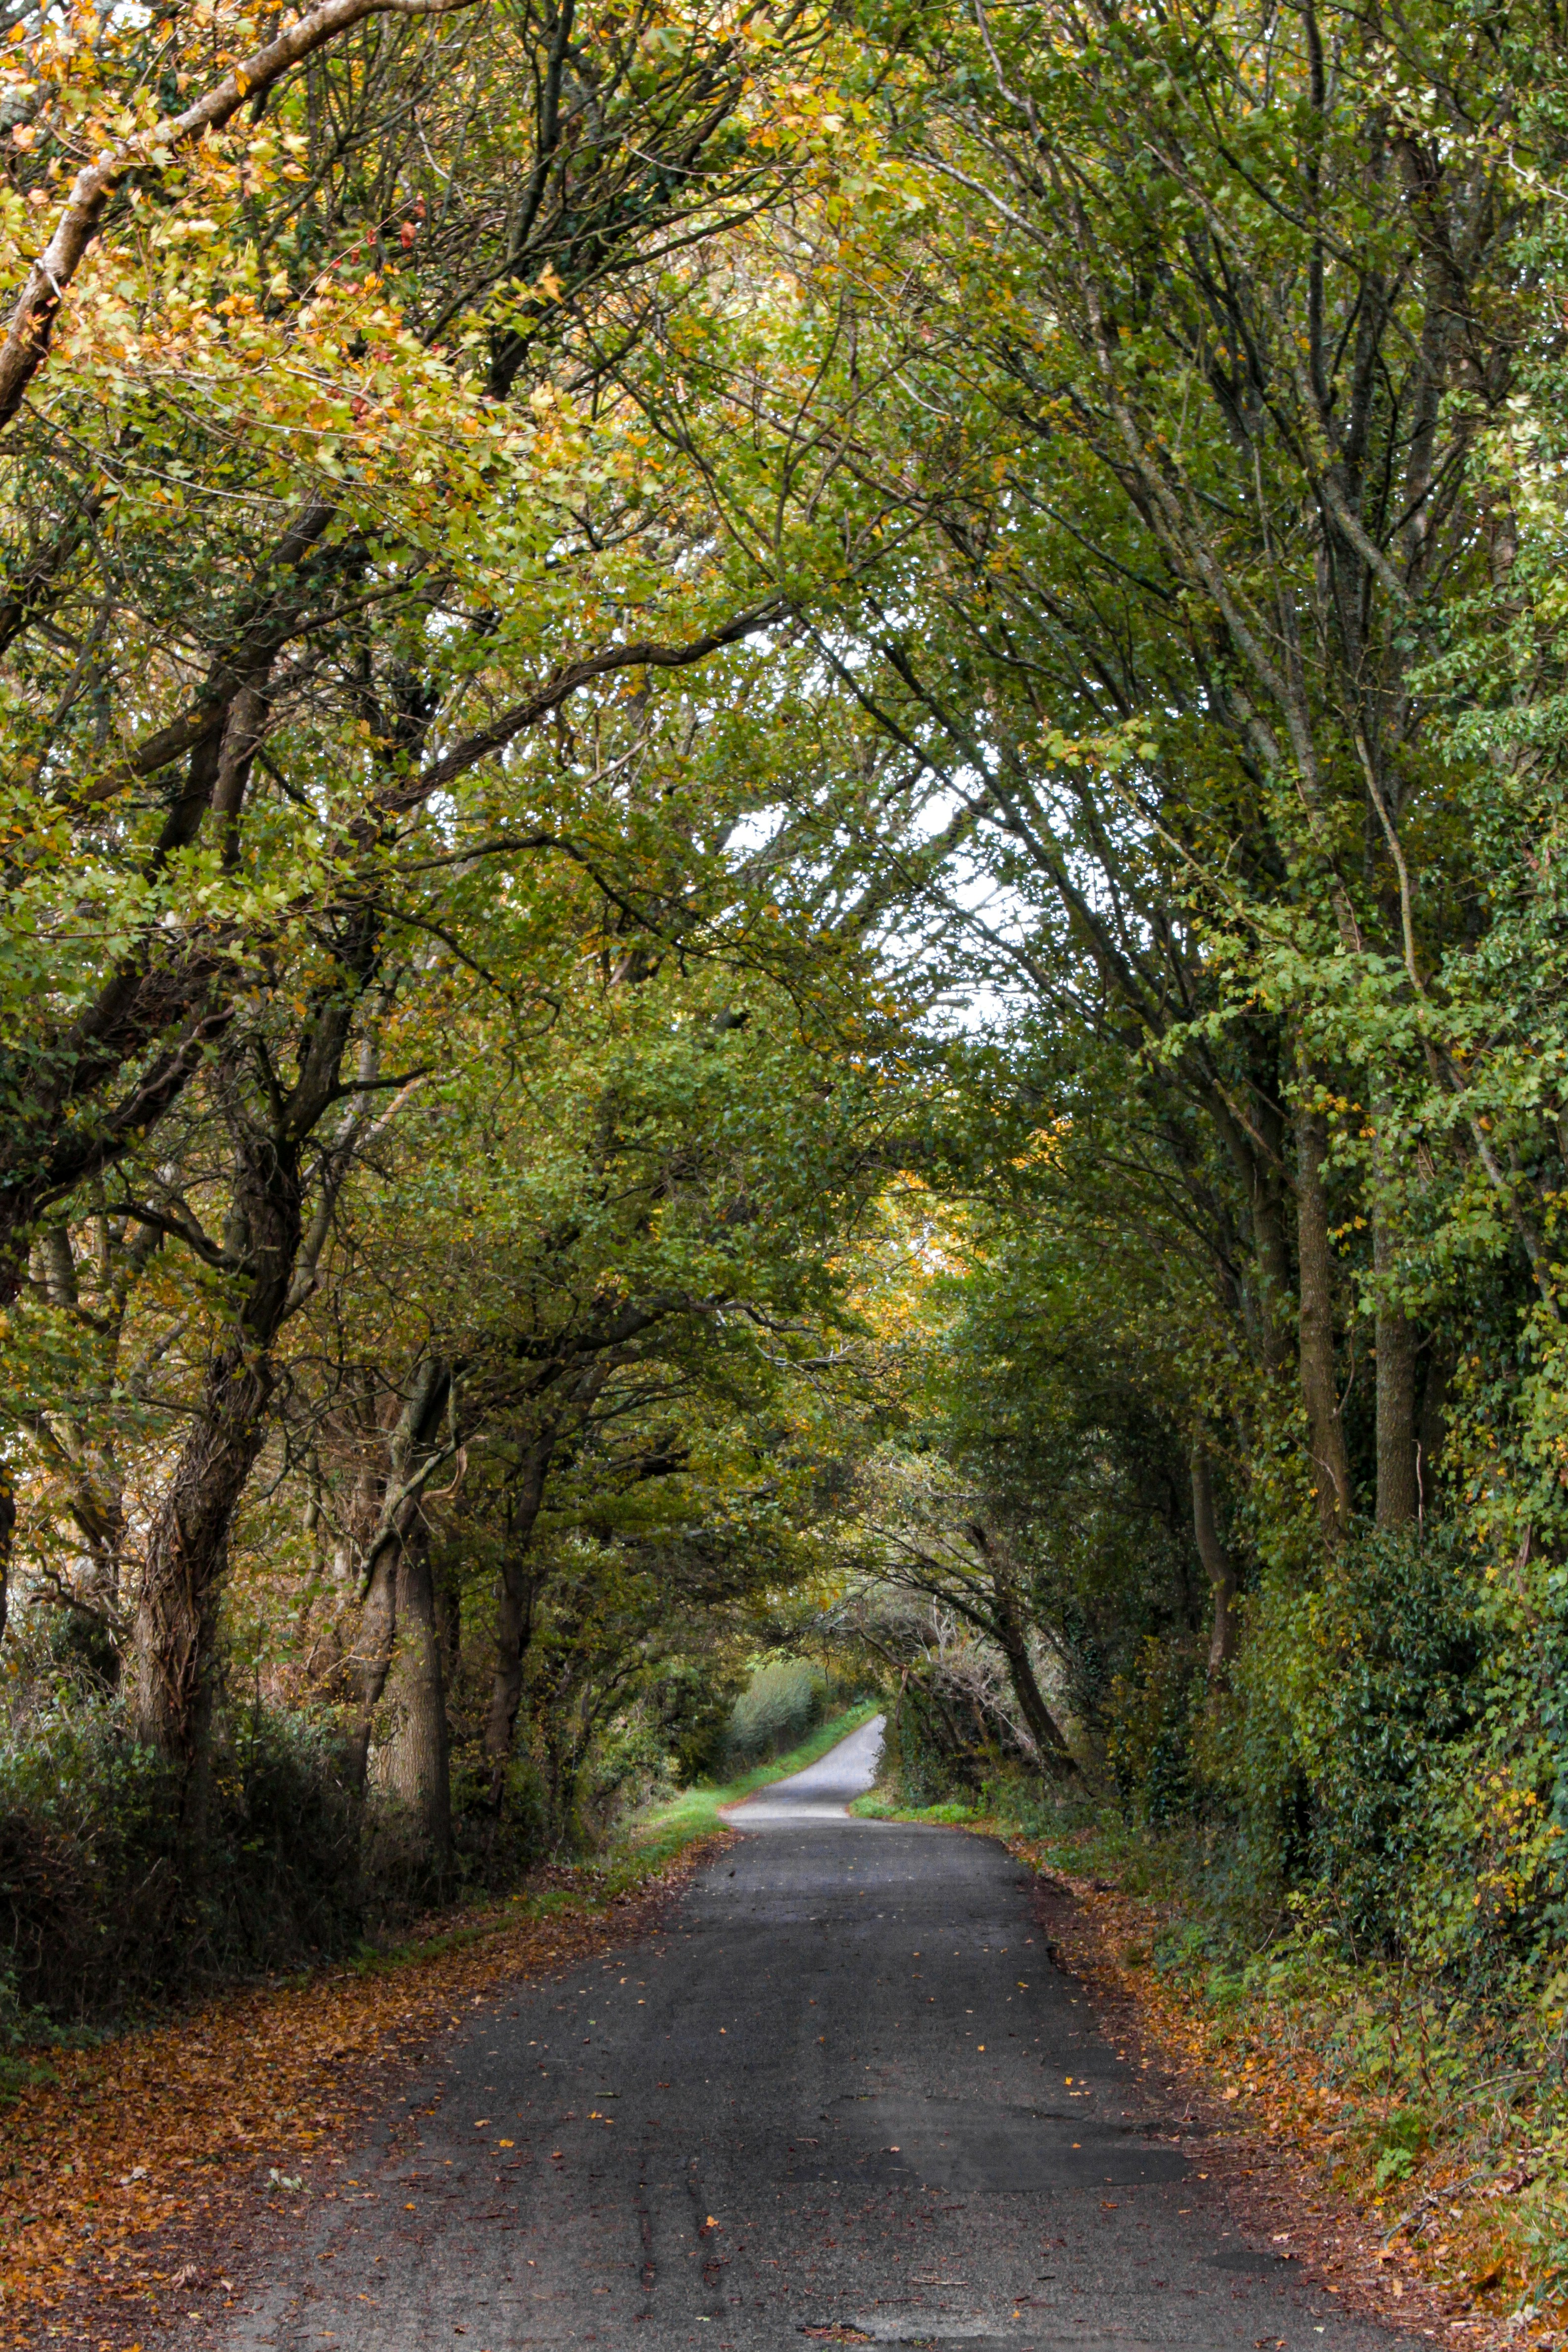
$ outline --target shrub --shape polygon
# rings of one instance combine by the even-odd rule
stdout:
[[[1469,1869],[1440,1823],[1455,1808],[1456,1787],[1472,1774],[1493,1648],[1484,1606],[1485,1584],[1453,1531],[1394,1534],[1359,1528],[1313,1588],[1289,1592],[1266,1588],[1236,1672],[1233,1699],[1205,1738],[1210,1785],[1230,1800],[1260,1878],[1321,1895],[1352,1948],[1389,1952],[1410,1948],[1419,1881],[1440,1845],[1447,1868]]]
[[[362,1927],[358,1806],[344,1786],[333,1741],[296,1717],[256,1712],[219,1722],[197,1831],[177,1776],[157,1753],[132,1741],[112,1703],[30,1727],[26,1739],[0,1743],[0,1966],[13,2019],[37,2011],[64,2022],[112,2017],[225,1977],[280,1969],[354,1945]]]
[[[1150,1639],[1144,1642],[1132,1674],[1114,1677],[1105,1709],[1106,1753],[1123,1806],[1149,1822],[1162,1822],[1194,1811],[1197,1798],[1193,1753],[1194,1714],[1201,1700],[1202,1680],[1195,1654],[1187,1644]]]
[[[731,1742],[736,1701],[747,1689],[746,1680],[717,1657],[669,1658],[642,1705],[655,1733],[662,1774],[677,1787],[684,1788],[721,1778]]]
[[[1381,2190],[1409,2177],[1427,2146],[1430,2135],[1428,2121],[1422,2109],[1409,2107],[1395,2108],[1380,2127],[1368,2153],[1374,2158],[1373,2177],[1375,2187]]]
[[[1568,1910],[1568,1812],[1549,1703],[1564,1680],[1563,1630],[1544,1612],[1523,1612],[1505,1579],[1491,1579],[1458,1531],[1444,1526],[1391,1533],[1361,1525],[1312,1581],[1273,1573],[1250,1596],[1245,1638],[1223,1696],[1211,1696],[1191,1643],[1150,1641],[1110,1696],[1107,1747],[1125,1818],[1139,1829],[1200,1844],[1206,1897],[1254,1941],[1275,1935],[1290,1913],[1352,1957],[1398,1956],[1475,1985],[1545,1965]]]
[[[977,1719],[972,1715],[967,1722],[944,1704],[933,1676],[913,1672],[905,1678],[889,1712],[880,1779],[898,1791],[901,1804],[923,1810],[949,1803],[972,1809],[988,1778],[995,1775],[1003,1760],[998,1744],[981,1740]]]
[[[778,1659],[756,1668],[746,1689],[737,1697],[731,1715],[727,1742],[727,1759],[731,1769],[753,1764],[799,1743],[826,1712],[829,1697],[828,1680],[818,1666],[798,1659]]]

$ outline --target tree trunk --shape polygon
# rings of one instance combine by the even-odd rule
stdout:
[[[410,1809],[428,1859],[444,1874],[452,1859],[449,1749],[440,1629],[431,1567],[428,1531],[422,1517],[417,1517],[401,1548],[397,1593],[398,1643],[391,1681],[398,1722],[387,1756],[386,1786]]]
[[[150,1529],[134,1627],[131,1710],[138,1736],[187,1768],[194,1762],[205,1706],[217,1588],[235,1509],[262,1445],[276,1375],[269,1352],[287,1309],[291,1275],[301,1235],[301,1202],[296,1154],[267,1138],[246,1134],[238,1148],[232,1225],[245,1236],[239,1277],[246,1283],[242,1306],[215,1347],[184,1445]]]
[[[518,1491],[510,1512],[506,1544],[498,1578],[496,1645],[490,1701],[485,1732],[485,1752],[490,1771],[491,1807],[500,1811],[522,1694],[525,1658],[531,1635],[540,1580],[528,1570],[531,1536],[542,1501],[554,1441],[553,1430],[539,1438],[526,1455]]]
[[[543,1778],[547,1809],[546,1836],[552,1852],[572,1851],[583,1843],[578,1780],[582,1745],[569,1704],[563,1677],[551,1696],[553,1702],[545,1714],[542,1744]]]
[[[1289,1256],[1280,1181],[1276,1172],[1259,1160],[1254,1164],[1252,1213],[1260,1300],[1260,1338],[1265,1368],[1272,1374],[1282,1374],[1289,1364],[1289,1310],[1290,1289]]]
[[[1010,1576],[1005,1573],[995,1579],[997,1635],[1024,1719],[1035,1742],[1042,1770],[1058,1779],[1073,1776],[1078,1770],[1064,1737],[1050,1710],[1035,1673],[1016,1591]]]
[[[970,1523],[965,1531],[985,1564],[986,1584],[978,1590],[973,1587],[967,1602],[950,1593],[946,1600],[968,1622],[994,1641],[1002,1651],[1025,1723],[1035,1743],[1042,1770],[1058,1778],[1075,1774],[1078,1769],[1037,1679],[1028,1649],[1026,1629],[1015,1571],[1005,1544],[976,1520]]]
[[[1396,1298],[1394,1287],[1398,1268],[1397,1235],[1386,1208],[1389,1182],[1386,1106],[1378,1105],[1373,1157],[1374,1197],[1372,1205],[1373,1270],[1376,1296],[1375,1351],[1376,1526],[1394,1530],[1416,1520],[1419,1500],[1416,1473],[1416,1352],[1415,1329]]]
[[[355,1717],[347,1740],[351,1785],[360,1795],[364,1791],[374,1717],[385,1686],[393,1658],[397,1622],[397,1599],[402,1535],[382,1543],[374,1558],[358,1633],[349,1662],[358,1686]]]
[[[1248,1186],[1258,1312],[1258,1343],[1264,1366],[1270,1375],[1279,1376],[1290,1369],[1292,1284],[1286,1210],[1285,1125],[1273,1098],[1279,1094],[1279,1041],[1275,1036],[1250,1032],[1248,1055],[1254,1093],[1253,1119],[1257,1138],[1244,1135],[1227,1114],[1226,1129],[1236,1129],[1237,1141],[1231,1148]]]
[[[140,1736],[188,1764],[195,1758],[209,1668],[216,1590],[233,1513],[261,1445],[276,1377],[270,1349],[294,1305],[294,1280],[305,1238],[300,1160],[304,1145],[335,1100],[355,1004],[375,968],[383,917],[370,906],[357,912],[336,947],[337,984],[297,1041],[298,1075],[285,1097],[258,1039],[267,1109],[259,1114],[246,1101],[250,1050],[243,1047],[216,1074],[236,1147],[224,1262],[241,1302],[215,1347],[194,1421],[149,1535],[134,1631],[132,1716]],[[355,1105],[328,1160],[318,1168],[317,1249],[324,1237],[337,1185],[348,1165],[363,1109]]]
[[[379,1521],[369,1537],[363,1566],[364,1593],[359,1633],[350,1657],[358,1685],[355,1717],[347,1741],[353,1786],[363,1791],[375,1716],[384,1692],[394,1655],[400,1613],[401,1560],[420,1523],[421,1472],[428,1465],[451,1395],[451,1367],[437,1358],[424,1358],[416,1366],[406,1398],[388,1441]]]
[[[1037,1750],[1042,1770],[1054,1778],[1064,1779],[1076,1775],[1077,1765],[1041,1692],[1025,1640],[1010,1634],[1001,1642],[1014,1689]]]
[[[137,1736],[184,1767],[193,1766],[206,1709],[216,1596],[234,1512],[262,1445],[275,1374],[268,1356],[249,1349],[237,1333],[222,1344],[207,1370],[192,1427],[150,1531],[134,1630],[130,1705]]]
[[[1338,1402],[1334,1359],[1331,1257],[1321,1171],[1327,1146],[1323,1121],[1303,1106],[1297,1114],[1297,1192],[1299,1276],[1299,1328],[1300,1376],[1318,1516],[1325,1542],[1335,1548],[1344,1538],[1351,1514],[1351,1477]]]
[[[1213,1602],[1212,1625],[1206,1676],[1211,1687],[1218,1682],[1235,1650],[1234,1601],[1237,1583],[1234,1564],[1220,1536],[1215,1513],[1211,1462],[1201,1435],[1194,1439],[1191,1456],[1191,1473],[1194,1532],[1198,1551],[1210,1584]]]

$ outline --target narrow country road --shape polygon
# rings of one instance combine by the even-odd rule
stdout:
[[[235,2352],[417,2352],[589,2345],[799,2352],[815,2340],[1037,2352],[1284,2346],[1288,2352],[1385,2352],[1394,2340],[1295,2283],[1286,2263],[1248,2252],[1201,2186],[1202,2142],[1183,2138],[1097,2034],[1079,1988],[1050,1967],[1019,1868],[996,1843],[952,1832],[855,1822],[841,1808],[871,1780],[879,1734],[873,1725],[733,1815],[746,1840],[704,1871],[657,1938],[598,1960],[561,1983],[496,1994],[437,2047],[405,2103],[302,2218],[299,2242],[227,2341]]]

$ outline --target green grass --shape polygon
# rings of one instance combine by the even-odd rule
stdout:
[[[858,1818],[965,1827],[988,1817],[977,1807],[952,1799],[924,1807],[901,1805],[896,1799],[874,1790],[852,1802],[848,1811]]]
[[[638,1875],[663,1866],[692,1842],[724,1829],[720,1810],[806,1767],[880,1711],[880,1702],[868,1699],[820,1725],[801,1745],[723,1785],[694,1787],[664,1802],[646,1808],[628,1821],[618,1843]]]

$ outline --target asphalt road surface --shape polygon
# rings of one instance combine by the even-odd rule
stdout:
[[[871,1780],[879,1733],[873,1725],[733,1817],[746,1840],[703,1872],[657,1937],[592,1963],[563,1981],[497,1993],[435,2050],[409,2096],[301,2216],[299,2237],[228,2340],[235,2352],[417,2352],[595,2345],[652,2352],[802,2352],[815,2341],[966,2347],[966,2352],[1220,2352],[1260,2344],[1291,2352],[1388,2352],[1394,2340],[1297,2283],[1286,2260],[1249,2251],[1203,2183],[1203,2140],[1184,2136],[1097,2033],[1081,1988],[1050,1966],[1019,1867],[997,1844],[955,1832],[853,1822],[841,1808]]]

